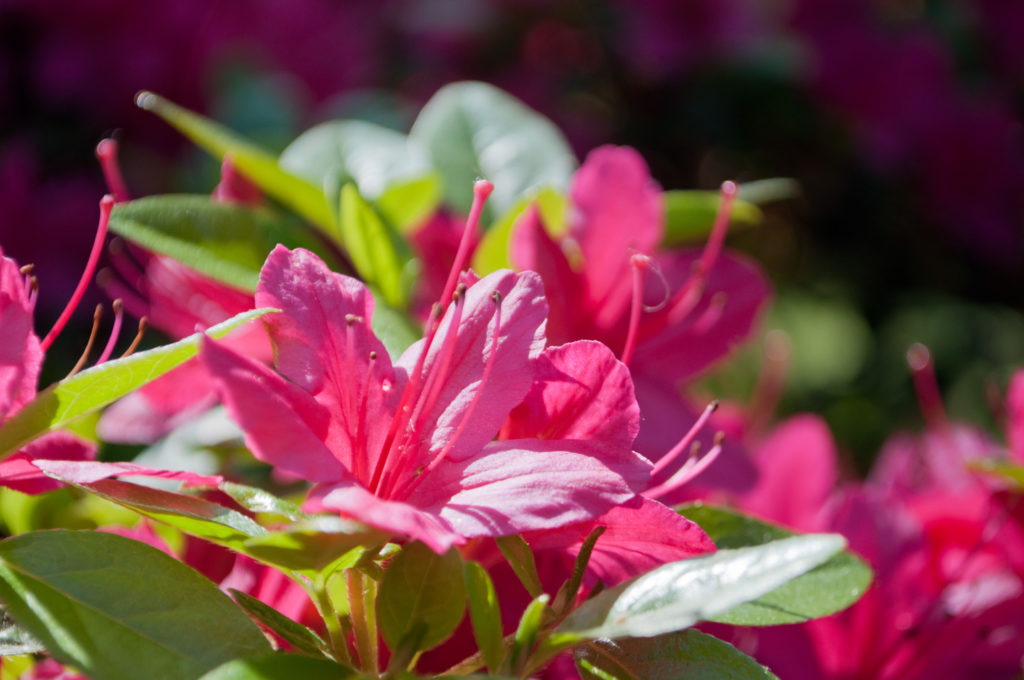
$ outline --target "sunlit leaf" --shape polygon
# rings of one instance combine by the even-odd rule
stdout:
[[[380,293],[385,303],[393,307],[403,308],[407,300],[407,292],[403,285],[403,271],[411,255],[407,244],[386,224],[372,207],[363,200],[355,186],[348,184],[341,189],[341,207],[339,219],[339,229],[342,241],[357,271],[362,279]]]
[[[269,645],[256,624],[209,580],[156,548],[116,535],[102,532],[57,530],[20,535],[0,542],[0,596],[15,620],[38,638],[58,661],[74,666],[95,680],[136,680],[140,678],[193,679],[229,660],[269,652]]]
[[[317,516],[247,539],[241,549],[247,554],[261,561],[291,569],[319,572],[353,549],[370,545],[381,545],[386,542],[388,534],[354,521],[331,516]]]
[[[500,609],[494,585],[486,571],[479,563],[468,561],[463,564],[465,583],[471,622],[475,640],[480,651],[486,668],[493,671],[499,667],[504,656],[503,633]]]
[[[94,410],[105,406],[196,356],[202,333],[197,333],[177,342],[92,367],[45,389],[0,428],[0,454],[8,454],[28,442],[48,432],[62,428],[74,420]],[[276,310],[258,309],[242,313],[205,331],[209,337],[219,338],[245,323]]]
[[[536,203],[545,226],[552,235],[559,235],[565,231],[565,215],[567,204],[564,194],[550,187],[544,187],[518,199],[512,207],[499,217],[484,235],[474,253],[472,261],[472,267],[476,273],[482,276],[504,268],[513,268],[509,255],[509,244],[515,223],[532,203]]]
[[[472,202],[472,184],[480,176],[494,183],[494,191],[489,201],[488,216],[501,215],[513,205],[518,197],[534,187],[549,185],[565,191],[577,163],[572,151],[562,134],[553,123],[500,89],[481,82],[459,82],[442,87],[426,104],[413,125],[410,136],[428,150],[434,167],[442,177],[445,198],[452,207],[467,215]]]
[[[328,646],[322,638],[309,628],[293,620],[256,598],[235,589],[230,589],[231,594],[238,604],[258,621],[278,635],[296,650],[303,653],[318,658],[332,655]]]
[[[513,642],[506,667],[515,675],[522,675],[522,671],[532,652],[545,616],[550,598],[547,594],[543,594],[532,601],[524,611],[513,637]]]
[[[3,610],[0,614],[0,657],[13,656],[43,652],[45,648],[42,642],[18,624]]]
[[[252,512],[276,515],[292,520],[304,519],[311,516],[303,512],[296,504],[276,496],[262,489],[233,482],[223,482],[218,489],[227,494],[244,508]]]
[[[666,216],[664,244],[671,246],[702,240],[706,238],[710,232],[719,207],[720,199],[720,192],[677,190],[665,192],[664,196]],[[755,204],[742,200],[736,200],[733,205],[730,222],[731,228],[752,226],[758,224],[764,216],[761,211]]]
[[[360,677],[354,670],[329,660],[294,654],[273,653],[252,658],[234,660],[220,666],[202,676],[201,680],[342,680],[347,678]]]

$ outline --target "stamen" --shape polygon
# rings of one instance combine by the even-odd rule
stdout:
[[[689,447],[714,412],[719,406],[718,400],[714,400],[707,406],[690,429],[671,450],[655,463],[651,473],[652,478],[663,471],[676,462],[676,461]]]
[[[708,306],[701,314],[694,323],[693,329],[696,333],[701,334],[707,333],[721,318],[728,300],[728,294],[723,291],[718,291],[712,296]]]
[[[656,275],[663,287],[663,298],[655,305],[643,305],[644,311],[651,313],[658,312],[666,306],[672,297],[670,284],[661,269],[652,262],[649,262],[648,269]]]
[[[35,276],[31,276],[28,278],[29,296],[29,304],[34,307],[35,304],[38,297],[39,288],[38,284],[38,280]]]
[[[753,392],[748,411],[748,431],[755,434],[764,431],[771,419],[783,392],[791,354],[789,339],[785,332],[776,329],[768,332],[765,337],[761,368]]]
[[[641,254],[633,254],[630,259],[633,274],[632,279],[633,283],[631,311],[627,336],[620,360],[628,366],[630,359],[635,348],[641,313],[643,308],[644,273],[650,264],[650,258]]]
[[[108,341],[95,365],[99,365],[108,360],[112,353],[116,344],[121,328],[123,316],[123,302],[119,299],[115,299],[112,304],[115,315],[110,335]]]
[[[100,219],[91,251],[86,266],[71,298],[54,325],[41,342],[41,347],[45,352],[63,329],[80,301],[95,270],[107,231],[110,215],[115,201],[112,196],[106,194],[100,202]]]
[[[477,230],[480,217],[486,201],[493,190],[493,184],[485,179],[479,179],[473,185],[474,196],[470,212],[462,235],[454,262],[441,297],[442,301],[448,300],[455,288],[457,279],[468,257],[471,239]]]
[[[131,200],[120,167],[118,159],[118,142],[111,137],[100,141],[95,150],[95,154],[100,164],[108,187],[117,202],[125,202]]]
[[[643,495],[652,499],[656,499],[672,492],[696,478],[714,462],[721,453],[724,440],[724,433],[718,431],[715,436],[713,447],[701,458],[692,457],[665,482],[644,492]]]
[[[139,321],[137,334],[128,348],[119,358],[125,358],[131,355],[136,350],[142,339],[144,334],[148,327],[148,320],[144,315]]]
[[[28,277],[34,269],[35,265],[33,264],[27,264],[20,267],[19,272],[24,276]]]
[[[907,351],[906,359],[911,372],[921,411],[927,425],[931,427],[948,427],[949,422],[944,409],[934,370],[934,364],[930,352],[926,346],[920,343],[913,343]]]
[[[103,304],[98,304],[94,311],[93,322],[89,337],[85,348],[79,359],[65,378],[66,379],[76,374],[84,366],[87,361],[97,334],[100,321],[102,317]]]

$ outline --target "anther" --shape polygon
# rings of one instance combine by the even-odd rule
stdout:
[[[457,303],[465,296],[467,288],[464,283],[459,283],[456,288],[452,296],[452,302]]]
[[[502,293],[498,290],[494,290],[491,294],[491,298],[494,303],[500,305],[502,301]]]
[[[34,264],[27,264],[19,268],[20,273],[24,276],[29,276],[33,270],[35,266]]]
[[[346,324],[350,327],[356,323],[362,323],[365,319],[361,316],[349,313],[345,315],[345,320]]]
[[[678,459],[682,453],[688,449],[710,417],[719,408],[719,400],[714,400],[707,406],[690,429],[671,450],[655,463],[651,473],[652,477],[666,469]]]
[[[649,498],[656,499],[674,491],[680,487],[688,483],[701,474],[714,462],[721,453],[724,440],[724,433],[720,431],[715,434],[714,445],[702,458],[693,457],[693,451],[691,447],[691,458],[667,480],[659,485],[645,491],[644,495]]]
[[[137,334],[130,345],[120,358],[124,358],[129,356],[136,350],[142,339],[144,334],[148,327],[148,321],[145,316],[139,319]]]
[[[371,350],[369,354],[369,358],[371,361],[375,361],[377,359],[377,355],[376,351]]]

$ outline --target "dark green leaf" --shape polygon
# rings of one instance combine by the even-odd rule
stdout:
[[[457,551],[453,549],[439,556],[422,543],[414,542],[405,546],[400,554],[388,565],[381,583],[377,603],[378,624],[385,641],[394,650],[417,624],[425,627],[415,647],[416,651],[431,649],[449,637],[461,621],[465,608],[465,592],[461,560]]]
[[[195,356],[203,333],[197,333],[177,342],[92,367],[47,388],[0,427],[0,458],[45,433],[63,428],[76,419],[109,404],[162,375]],[[219,338],[245,323],[276,310],[258,309],[242,313],[207,330],[205,334],[210,337]]]
[[[144,198],[115,205],[110,221],[110,229],[150,251],[169,256],[202,274],[245,291],[255,291],[259,273],[268,254],[279,243],[291,248],[302,247],[317,251],[318,243],[304,232],[301,225],[285,219],[264,208],[254,208],[214,201],[207,196],[185,195],[164,195]]]
[[[0,614],[0,656],[13,656],[38,653],[46,651],[44,645],[30,633],[19,625],[3,610]]]
[[[232,596],[240,606],[258,621],[274,632],[287,642],[298,651],[314,657],[330,657],[331,653],[328,644],[312,630],[284,615],[256,598],[235,589],[231,589]]]
[[[556,627],[554,645],[581,639],[632,637],[648,637],[685,629],[698,621],[716,617],[742,603],[758,598],[822,563],[844,548],[845,540],[840,535],[820,534],[792,537],[757,546],[717,552],[667,564],[601,593],[585,602]]]
[[[269,651],[269,645],[258,627],[208,579],[152,546],[104,532],[57,530],[20,535],[0,542],[0,597],[14,618],[40,640],[57,660],[76,667],[95,680],[136,680],[140,678],[192,679],[234,658],[251,656]]]
[[[582,580],[596,542],[607,528],[599,526],[590,533],[583,543],[574,563],[573,571],[570,577],[558,591],[553,607],[554,611],[561,614],[567,612],[575,603]]]
[[[230,154],[239,170],[268,194],[279,200],[327,232],[333,229],[333,216],[320,186],[316,186],[281,169],[276,158],[256,145],[217,123],[182,108],[150,92],[143,92],[138,95],[137,102],[140,108],[154,112],[216,158],[222,159],[226,154]]]
[[[496,538],[496,543],[508,562],[531,597],[536,598],[543,594],[543,587],[540,581],[532,551],[524,539],[519,534]]]
[[[278,653],[274,653],[247,659],[239,659],[226,663],[203,675],[201,680],[343,680],[347,678],[357,677],[357,673],[349,668],[326,659],[319,659],[301,655]]]
[[[872,576],[870,568],[859,558],[845,550],[806,573],[753,601],[745,603],[712,619],[719,622],[740,625],[774,625],[800,622],[828,615],[845,608],[857,600],[869,586]],[[734,548],[758,545],[795,535],[789,531],[727,509],[698,504],[678,508],[680,513],[700,525],[719,548]]]
[[[419,142],[428,150],[434,167],[442,176],[444,195],[449,204],[463,214],[468,214],[472,201],[472,185],[477,178],[483,177],[494,183],[494,191],[490,199],[489,215],[500,215],[510,208],[519,196],[534,187],[548,185],[565,190],[576,165],[575,157],[564,137],[553,123],[503,91],[482,82],[462,82],[448,85],[439,90],[422,109],[410,132],[410,137]]]
[[[486,571],[479,563],[468,561],[463,564],[464,576],[468,603],[474,637],[487,669],[493,671],[499,668],[504,656],[503,630],[499,605],[494,585]]]
[[[694,629],[650,638],[629,638],[618,640],[597,640],[574,649],[584,680],[610,677],[619,680],[641,680],[649,678],[685,678],[689,680],[777,680],[777,676],[731,645]]]

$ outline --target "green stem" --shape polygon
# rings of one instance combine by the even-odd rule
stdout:
[[[356,647],[361,668],[374,674],[378,673],[379,667],[376,639],[376,623],[374,607],[375,584],[371,579],[365,579],[362,573],[357,569],[350,569],[345,572],[352,626],[355,634]]]
[[[346,636],[336,610],[328,595],[326,584],[318,578],[311,586],[309,590],[310,595],[326,626],[329,636],[331,647],[337,661],[350,666],[352,661],[349,651]]]

